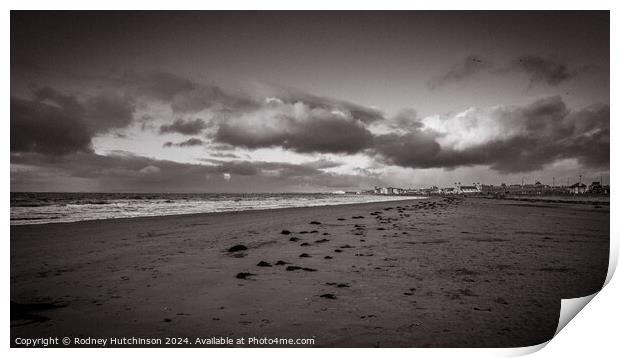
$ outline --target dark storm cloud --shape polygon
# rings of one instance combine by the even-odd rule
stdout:
[[[11,152],[32,152],[49,153],[59,155],[75,152],[92,152],[92,138],[97,135],[107,133],[113,130],[127,128],[132,122],[135,109],[133,102],[128,98],[105,94],[101,94],[81,101],[72,96],[64,94],[50,87],[45,87],[36,91],[33,99],[11,98],[10,118],[11,140]]]
[[[11,162],[17,164],[44,167],[49,167],[64,171],[72,176],[82,178],[111,178],[115,177],[143,181],[155,180],[168,181],[172,184],[177,180],[182,180],[185,175],[200,182],[204,181],[207,174],[222,174],[226,173],[246,176],[293,177],[309,176],[324,173],[320,170],[307,165],[275,162],[255,161],[228,161],[208,159],[204,160],[206,164],[190,164],[156,159],[125,153],[111,153],[107,155],[100,155],[92,153],[76,153],[62,157],[52,157],[46,154],[32,153],[12,153]]]
[[[10,138],[12,152],[39,152],[55,154],[63,154],[80,151],[88,152],[92,151],[91,143],[92,133],[87,123],[67,110],[40,102],[11,98],[10,109]]]
[[[188,140],[176,143],[172,142],[165,142],[162,147],[174,147],[172,146],[179,147],[185,147],[200,146],[204,144],[204,141],[198,138],[190,138]]]
[[[596,105],[577,111],[569,111],[560,97],[549,97],[523,107],[497,109],[491,114],[497,122],[502,124],[503,128],[515,133],[505,138],[491,138],[485,142],[460,149],[442,147],[438,142],[442,134],[426,129],[413,130],[405,134],[389,134],[377,136],[372,151],[386,163],[411,168],[453,168],[461,166],[486,165],[502,173],[526,172],[536,170],[559,159],[576,159],[585,167],[597,168],[609,166],[609,105]]]
[[[500,126],[502,136],[485,138],[482,143],[470,144],[463,147],[441,146],[442,138],[446,135],[425,127],[413,109],[404,110],[383,122],[394,131],[386,134],[372,134],[364,123],[353,118],[351,114],[310,107],[301,101],[292,106],[281,102],[273,102],[262,111],[254,113],[251,118],[234,118],[220,122],[212,138],[216,142],[249,149],[279,147],[302,153],[340,153],[349,154],[364,153],[375,155],[386,163],[409,168],[454,168],[462,166],[485,165],[504,173],[525,172],[539,169],[559,159],[575,158],[585,167],[605,166],[609,161],[609,109],[603,105],[579,111],[570,111],[560,97],[549,97],[521,107],[497,107],[490,112],[492,126]],[[485,131],[488,124],[474,119],[471,129]],[[463,121],[467,119],[452,118],[456,121]]]
[[[87,99],[84,103],[85,115],[91,122],[96,133],[104,133],[112,129],[124,128],[130,125],[133,121],[134,105],[131,101],[116,95],[108,94],[103,94]]]
[[[172,192],[222,190],[233,188],[238,191],[273,191],[274,186],[282,188],[294,188],[300,185],[304,186],[336,188],[354,187],[364,182],[365,178],[352,175],[341,175],[325,172],[303,164],[254,161],[234,161],[206,160],[207,164],[188,164],[119,153],[104,156],[92,153],[75,153],[60,157],[37,153],[11,153],[11,164],[28,167],[27,177],[21,178],[24,172],[16,171],[12,173],[12,179],[21,184],[38,181],[43,182],[57,178],[73,178],[91,182],[95,188],[104,188],[108,190],[146,192],[155,190]],[[56,174],[52,177],[46,176],[51,172]],[[41,172],[41,177],[36,176]]]
[[[247,111],[258,108],[260,105],[251,98],[240,95],[235,95],[227,93],[218,87],[214,86],[202,86],[195,90],[182,93],[174,97],[171,104],[174,113],[196,113],[205,110],[209,110],[220,113],[235,113]]]
[[[415,168],[446,168],[451,169],[462,166],[483,165],[488,165],[493,169],[506,173],[526,172],[541,168],[544,164],[548,164],[560,158],[556,151],[551,152],[535,138],[529,138],[525,136],[519,136],[506,140],[497,140],[462,150],[457,150],[449,148],[442,148],[433,138],[433,134],[423,133],[418,134],[396,135],[389,135],[378,137],[376,150],[387,163],[404,167]]]
[[[429,131],[416,130],[406,134],[390,134],[380,135],[375,138],[375,145],[373,150],[383,158],[386,163],[405,167],[420,168],[427,168],[441,166],[445,165],[444,160],[439,157],[443,156],[441,147],[436,141],[436,134]]]
[[[187,119],[177,118],[172,124],[166,125],[161,125],[159,129],[159,134],[172,133],[178,133],[186,135],[195,135],[200,133],[203,129],[207,128],[207,123],[203,120],[199,118],[191,120],[192,119]]]
[[[218,143],[251,149],[275,147],[279,147],[301,153],[346,153],[351,154],[359,152],[370,146],[372,142],[372,135],[366,125],[385,119],[380,111],[351,103],[312,95],[289,89],[277,89],[267,94],[260,106],[250,111],[223,116],[212,122],[215,127],[213,140]]]
[[[249,97],[242,94],[235,94],[229,93],[217,86],[203,84],[187,78],[163,71],[140,72],[131,71],[123,74],[117,81],[119,86],[128,90],[135,95],[150,98],[170,104],[174,113],[196,113],[206,109],[225,113],[242,111],[258,107],[257,103]]]
[[[573,136],[572,141],[560,142],[558,144],[563,152],[565,157],[576,157],[583,166],[595,168],[608,168],[610,161],[610,107],[606,104],[592,105],[582,110],[572,113],[568,116],[573,130]]]
[[[169,102],[173,100],[176,95],[194,90],[200,88],[199,84],[186,78],[182,77],[166,72],[143,72],[127,71],[118,80],[121,86],[135,91],[139,94],[159,100]]]
[[[289,88],[271,88],[267,93],[250,95],[243,93],[236,93],[228,92],[217,86],[204,84],[167,72],[126,72],[118,82],[122,88],[128,89],[134,95],[150,98],[169,103],[174,113],[187,114],[208,110],[226,116],[232,116],[259,110],[269,104],[268,99],[284,104],[293,105],[297,103],[302,103],[312,109],[317,109],[338,111],[364,123],[368,123],[384,119],[383,114],[380,110],[349,102],[326,97],[317,96]]]
[[[205,110],[211,110],[215,112],[228,114],[241,113],[258,109],[266,104],[263,99],[257,99],[245,93],[234,93],[228,92],[217,86],[200,83],[184,77],[167,72],[135,72],[131,71],[123,74],[118,81],[119,86],[127,89],[136,96],[143,96],[165,102],[170,104],[172,109],[176,113],[195,113]],[[338,110],[366,123],[383,119],[382,111],[353,103],[326,97],[317,96],[289,88],[272,88],[265,97],[273,97],[284,103],[291,104],[301,102],[312,108]]]
[[[585,70],[583,69],[569,69],[567,65],[553,58],[545,58],[537,56],[521,56],[513,61],[512,66],[516,69],[524,72],[530,76],[530,81],[532,84],[539,83],[544,83],[552,86],[556,86],[575,77]]]
[[[258,130],[251,124],[235,122],[222,122],[214,136],[215,141],[241,147],[253,149],[278,146],[301,153],[346,153],[351,154],[359,152],[368,147],[371,143],[373,138],[371,132],[359,122],[326,112],[312,114],[307,118],[300,120],[285,114],[276,114],[275,122],[271,125],[262,127]],[[271,117],[268,121],[275,119]]]
[[[91,153],[76,153],[61,157],[52,158],[42,154],[28,153],[30,154],[12,154],[11,163],[31,166],[35,175],[37,170],[52,169],[60,175],[91,181],[102,187],[118,191],[135,190],[139,191],[158,190],[178,191],[187,190],[198,190],[205,182],[205,176],[213,170],[204,166],[179,163],[132,155],[122,155],[112,154],[103,156]]]
[[[253,149],[277,146],[302,153],[356,153],[368,147],[373,137],[366,127],[366,124],[385,119],[381,111],[352,103],[313,95],[289,89],[275,89],[259,101],[244,95],[230,95],[215,87],[197,85],[186,90],[181,86],[170,86],[183,89],[171,95],[173,91],[167,91],[174,112],[198,112],[207,108],[214,114],[209,121],[177,119],[173,124],[160,126],[160,133],[168,133],[175,132],[187,135],[195,135],[210,126],[214,127],[213,139],[218,143]],[[180,78],[175,77],[174,83],[180,82]]]
[[[331,98],[318,96],[291,89],[280,89],[275,93],[275,97],[285,103],[292,104],[300,102],[306,104],[312,109],[337,110],[344,113],[349,116],[364,123],[370,123],[375,121],[384,120],[384,115],[380,110],[345,101],[335,99]]]
[[[546,84],[552,86],[556,86],[563,82],[570,80],[592,68],[592,66],[586,66],[578,68],[571,68],[566,64],[555,58],[546,58],[534,55],[524,55],[516,58],[506,65],[492,72],[498,75],[505,74],[513,70],[522,72],[530,76],[530,84]],[[439,89],[454,84],[463,83],[472,77],[484,71],[491,70],[494,64],[488,60],[476,55],[470,55],[457,64],[449,71],[444,74],[434,77],[427,83],[431,89]]]
[[[461,83],[467,80],[480,72],[490,68],[494,65],[490,61],[477,55],[469,55],[456,64],[447,72],[441,75],[435,77],[428,82],[429,87],[432,89],[438,89],[452,84]]]

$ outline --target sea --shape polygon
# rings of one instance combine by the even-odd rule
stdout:
[[[39,193],[13,192],[10,199],[10,225],[27,225],[121,218],[238,211],[347,204],[390,201],[423,198],[414,196],[393,196],[319,193],[251,194],[219,194],[133,193]]]

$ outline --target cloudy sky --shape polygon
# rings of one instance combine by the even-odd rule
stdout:
[[[402,187],[452,186],[454,182],[499,184],[528,182],[563,183],[609,177],[609,12],[93,12],[12,12],[11,17],[11,191],[287,192],[348,190],[383,185]]]

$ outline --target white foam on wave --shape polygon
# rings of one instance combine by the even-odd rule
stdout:
[[[299,207],[305,207],[376,202],[384,202],[413,199],[422,199],[422,197],[404,196],[352,195],[334,195],[326,194],[316,195],[266,194],[251,196],[238,196],[232,195],[228,198],[222,195],[212,198],[201,195],[194,197],[187,197],[164,200],[160,197],[153,199],[125,199],[111,200],[106,204],[74,204],[65,202],[41,206],[11,206],[11,225],[26,225],[121,218],[171,215],[271,209]]]

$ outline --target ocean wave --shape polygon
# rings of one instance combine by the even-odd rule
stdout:
[[[315,194],[142,194],[112,193],[11,193],[11,225],[22,225],[120,218],[152,216],[190,214],[268,209],[361,203],[369,202],[401,200],[416,197],[394,196]]]

